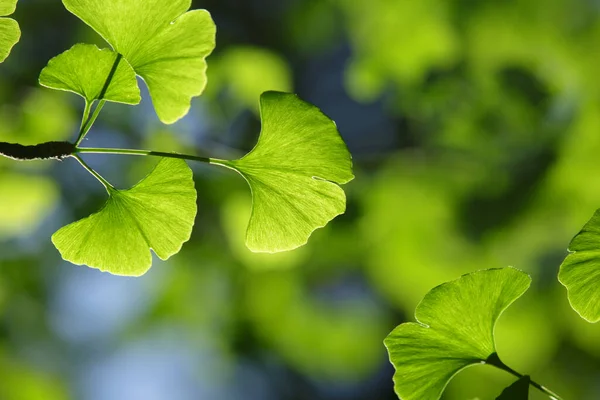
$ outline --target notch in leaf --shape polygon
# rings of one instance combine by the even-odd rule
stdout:
[[[252,192],[252,210],[246,236],[246,246],[256,252],[279,252],[293,249],[305,244],[314,230],[324,226],[335,217],[345,212],[346,202],[345,192],[338,186],[353,180],[351,155],[337,130],[335,123],[314,106],[300,99],[296,95],[278,92],[265,92],[260,98],[262,128],[258,142],[252,151],[240,159],[231,161],[211,160],[214,164],[222,165],[238,171],[247,180]]]
[[[145,273],[151,266],[151,248],[163,261],[177,253],[190,237],[197,210],[196,203],[196,194],[191,170],[183,160],[165,159],[161,160],[152,172],[132,188],[127,190],[117,190],[107,184],[109,199],[99,212],[62,228],[52,236],[52,241],[64,259],[78,265],[87,265],[116,275],[139,276]]]
[[[511,369],[502,362],[496,352],[494,337],[494,326],[501,313],[527,290],[531,281],[530,277],[523,272],[512,268],[504,268],[479,271],[465,275],[458,279],[438,286],[427,293],[415,311],[416,322],[404,323],[395,328],[385,340],[391,361],[396,370],[394,375],[395,391],[402,400],[438,400],[451,378],[463,369],[476,364],[490,364],[520,377],[521,375]],[[532,382],[534,386],[554,398],[559,398],[545,388]]]
[[[569,246],[569,254],[561,264],[558,276],[559,281],[565,286],[568,292],[568,298],[572,308],[585,320],[594,323],[600,321],[600,294],[598,290],[600,283],[600,208],[572,240]]]
[[[161,121],[165,123],[173,123],[188,113],[191,98],[201,95],[206,85],[206,57],[214,50],[216,28],[209,13],[205,10],[189,10],[192,0],[62,0],[65,7],[101,35],[117,53],[122,54],[137,74],[143,78],[147,85],[156,111]]]
[[[13,13],[16,10],[17,0],[0,0],[0,62],[3,62],[7,58],[15,44],[20,40],[21,32],[18,24],[13,18],[5,18]]]

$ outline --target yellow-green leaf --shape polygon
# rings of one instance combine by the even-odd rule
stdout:
[[[600,297],[599,293],[600,281],[600,210],[597,210],[593,216],[573,239],[569,246],[569,254],[561,264],[558,279],[567,288],[569,301],[573,309],[583,318],[589,322],[596,322],[600,320]]]
[[[138,104],[141,99],[135,73],[127,61],[121,58],[117,61],[118,54],[110,49],[99,49],[96,45],[84,44],[77,44],[70,49],[50,60],[47,66],[42,70],[39,79],[41,85],[49,88],[73,92],[80,95],[89,103],[100,99],[128,104]],[[105,84],[110,74],[111,78],[109,84],[105,89]],[[112,70],[116,63],[116,70]]]
[[[249,183],[252,193],[253,205],[246,236],[246,245],[254,252],[276,252],[290,250],[305,244],[314,230],[324,226],[335,217],[345,212],[346,195],[339,185],[347,183],[353,179],[351,156],[334,123],[316,107],[300,99],[296,95],[277,92],[265,92],[260,101],[262,128],[258,142],[252,151],[242,158],[234,161],[212,161],[238,171]]]
[[[163,123],[172,123],[186,115],[190,107],[191,98],[198,96],[203,92],[206,84],[206,58],[215,47],[216,26],[207,10],[195,10],[187,12],[191,5],[191,0],[63,0],[65,7],[100,34],[118,53],[122,54],[136,72],[147,83],[157,114]]]
[[[137,276],[144,274],[151,266],[150,248],[164,261],[179,251],[183,243],[189,240],[197,211],[196,202],[196,194],[191,170],[184,161],[175,159],[163,159],[150,174],[131,189],[125,190],[109,189],[109,199],[100,211],[88,217],[62,228],[52,236],[52,241],[64,259],[78,265],[87,265],[116,275]]]
[[[3,18],[15,12],[17,0],[0,0],[0,26],[0,62],[3,62],[8,56],[13,47],[20,39],[21,33],[18,23],[14,19],[8,18]]]
[[[477,364],[487,363],[498,366],[502,365],[496,353],[494,337],[494,328],[497,320],[502,312],[528,289],[531,279],[527,274],[513,268],[505,268],[480,271],[465,275],[454,281],[442,284],[428,292],[415,310],[416,322],[404,323],[395,328],[385,340],[391,361],[396,370],[394,375],[395,391],[402,400],[438,400],[447,384],[453,376],[466,367]]]

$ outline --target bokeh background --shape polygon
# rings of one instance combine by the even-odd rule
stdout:
[[[270,89],[292,91],[317,105],[336,122],[354,157],[356,179],[347,186],[348,212],[314,234],[306,247],[280,255],[256,255],[246,250],[243,243],[251,196],[244,180],[230,171],[194,164],[199,210],[192,240],[168,262],[156,261],[147,275],[137,279],[117,277],[63,262],[49,239],[55,230],[98,209],[107,197],[102,187],[73,161],[26,163],[0,159],[0,400],[126,399],[393,400],[392,369],[382,342],[389,331],[403,321],[412,320],[415,304],[434,286],[474,270],[512,265],[533,275],[533,287],[503,315],[496,329],[499,352],[507,364],[547,385],[567,399],[600,399],[600,326],[585,323],[569,308],[565,290],[555,278],[569,241],[600,205],[600,1],[590,0],[197,0],[192,7],[209,9],[218,27],[217,49],[209,59],[209,84],[204,96],[194,100],[190,114],[174,126],[159,123],[147,94],[139,107],[107,104],[85,145],[178,151],[223,158],[240,156],[253,147],[260,129],[257,105],[260,92]],[[100,38],[55,0],[20,0],[15,17],[22,27],[22,38],[0,70],[0,140],[26,144],[75,138],[83,102],[78,96],[38,87],[36,78],[49,59],[79,42],[103,44]],[[462,371],[449,385],[443,399],[493,399],[513,378],[486,365]],[[124,156],[89,155],[87,161],[117,186],[128,187],[145,175],[158,160]]]

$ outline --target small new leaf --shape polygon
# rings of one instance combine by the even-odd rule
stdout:
[[[3,62],[8,56],[13,47],[20,39],[21,33],[18,23],[14,19],[8,18],[3,18],[14,13],[17,4],[17,0],[0,0],[0,62]]]
[[[598,290],[600,283],[600,210],[597,210],[593,216],[573,239],[569,246],[569,254],[565,259],[560,267],[558,278],[561,283],[567,288],[569,301],[573,309],[583,318],[589,322],[594,323],[600,321],[600,294]]]
[[[353,180],[351,156],[337,130],[335,123],[314,106],[299,99],[296,95],[277,92],[266,92],[261,97],[260,103],[262,128],[258,142],[252,151],[239,160],[216,162],[236,170],[246,179],[251,188],[253,204],[246,236],[246,247],[255,252],[279,252],[293,249],[305,244],[313,231],[324,226],[335,217],[345,212],[346,202],[345,192],[338,186]]]
[[[184,161],[175,159],[163,159],[150,174],[131,189],[125,190],[109,189],[109,199],[100,211],[86,218],[62,228],[52,236],[52,241],[64,259],[78,265],[87,265],[116,275],[139,276],[145,273],[151,266],[151,249],[164,261],[179,251],[183,243],[189,240],[197,211],[196,202],[196,194],[191,170]]]
[[[516,381],[502,391],[502,393],[495,400],[529,400],[529,386],[531,381],[529,375],[524,375]]]
[[[186,115],[190,107],[191,98],[198,96],[203,92],[206,84],[206,58],[215,47],[216,26],[207,10],[195,10],[187,12],[191,5],[191,0],[62,0],[65,7],[100,34],[118,53],[122,54],[138,75],[142,77],[147,85],[160,120],[165,123],[172,123]]]
[[[503,268],[480,271],[465,275],[458,279],[438,286],[427,293],[416,309],[415,315],[417,322],[404,323],[395,328],[385,340],[391,361],[396,370],[394,377],[396,394],[403,400],[437,400],[452,377],[461,370],[471,365],[486,363],[489,359],[491,364],[496,365],[500,363],[496,353],[494,338],[494,326],[501,313],[527,290],[531,281],[529,275],[513,268]]]
[[[138,104],[141,99],[135,73],[127,61],[120,58],[113,72],[118,54],[109,49],[99,49],[96,45],[84,44],[77,44],[70,49],[50,60],[48,64],[42,71],[39,78],[40,84],[49,88],[73,92],[83,97],[89,105],[95,100],[104,100],[128,104]],[[105,84],[110,74],[111,76],[110,84],[105,88]]]

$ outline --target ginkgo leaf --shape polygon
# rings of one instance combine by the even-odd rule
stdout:
[[[516,381],[502,391],[502,393],[495,400],[529,400],[529,387],[531,381],[529,375],[524,375]]]
[[[64,259],[78,265],[87,265],[116,275],[137,276],[144,274],[151,267],[151,248],[163,261],[177,253],[190,237],[197,209],[196,204],[196,194],[191,170],[184,161],[175,159],[163,159],[150,174],[131,189],[125,190],[109,189],[109,199],[99,212],[60,229],[52,237],[52,241]]]
[[[99,49],[96,45],[84,44],[76,44],[75,46],[50,60],[48,64],[42,71],[39,78],[40,84],[49,88],[73,92],[83,97],[87,103],[102,99],[128,104],[138,104],[141,99],[135,73],[130,64],[111,49]],[[110,75],[109,85],[105,88],[105,84]]]
[[[122,54],[139,76],[143,78],[148,87],[157,113],[163,123],[173,123],[185,115],[190,107],[191,98],[202,94],[206,84],[206,58],[215,47],[216,26],[207,10],[195,10],[187,12],[191,5],[191,0],[63,0],[65,7],[100,34],[118,53]]]
[[[0,0],[0,62],[3,62],[8,56],[13,47],[20,39],[21,33],[18,23],[14,19],[8,18],[3,18],[14,13],[17,4],[17,0]]]
[[[597,210],[593,216],[573,239],[569,246],[570,253],[565,259],[560,267],[558,278],[561,283],[567,288],[569,301],[572,307],[581,317],[590,322],[598,322],[600,318],[600,293],[598,289],[600,285],[600,210]]]
[[[402,400],[437,400],[452,377],[464,368],[476,364],[486,363],[498,366],[502,365],[496,353],[494,337],[494,326],[501,313],[527,290],[531,281],[529,275],[513,268],[503,268],[480,271],[465,275],[458,279],[438,286],[427,293],[416,309],[415,315],[417,322],[404,323],[395,328],[385,340],[391,361],[396,370],[394,377],[395,391]]]
[[[252,210],[246,236],[246,246],[254,252],[276,252],[290,250],[305,244],[313,231],[324,226],[335,217],[345,212],[346,200],[345,193],[338,185],[346,183],[353,179],[351,156],[337,130],[335,123],[314,106],[299,99],[296,95],[277,92],[266,92],[261,97],[260,103],[262,128],[258,142],[252,151],[242,158],[232,161],[211,160],[213,163],[223,165],[238,171],[249,183],[252,193]]]

